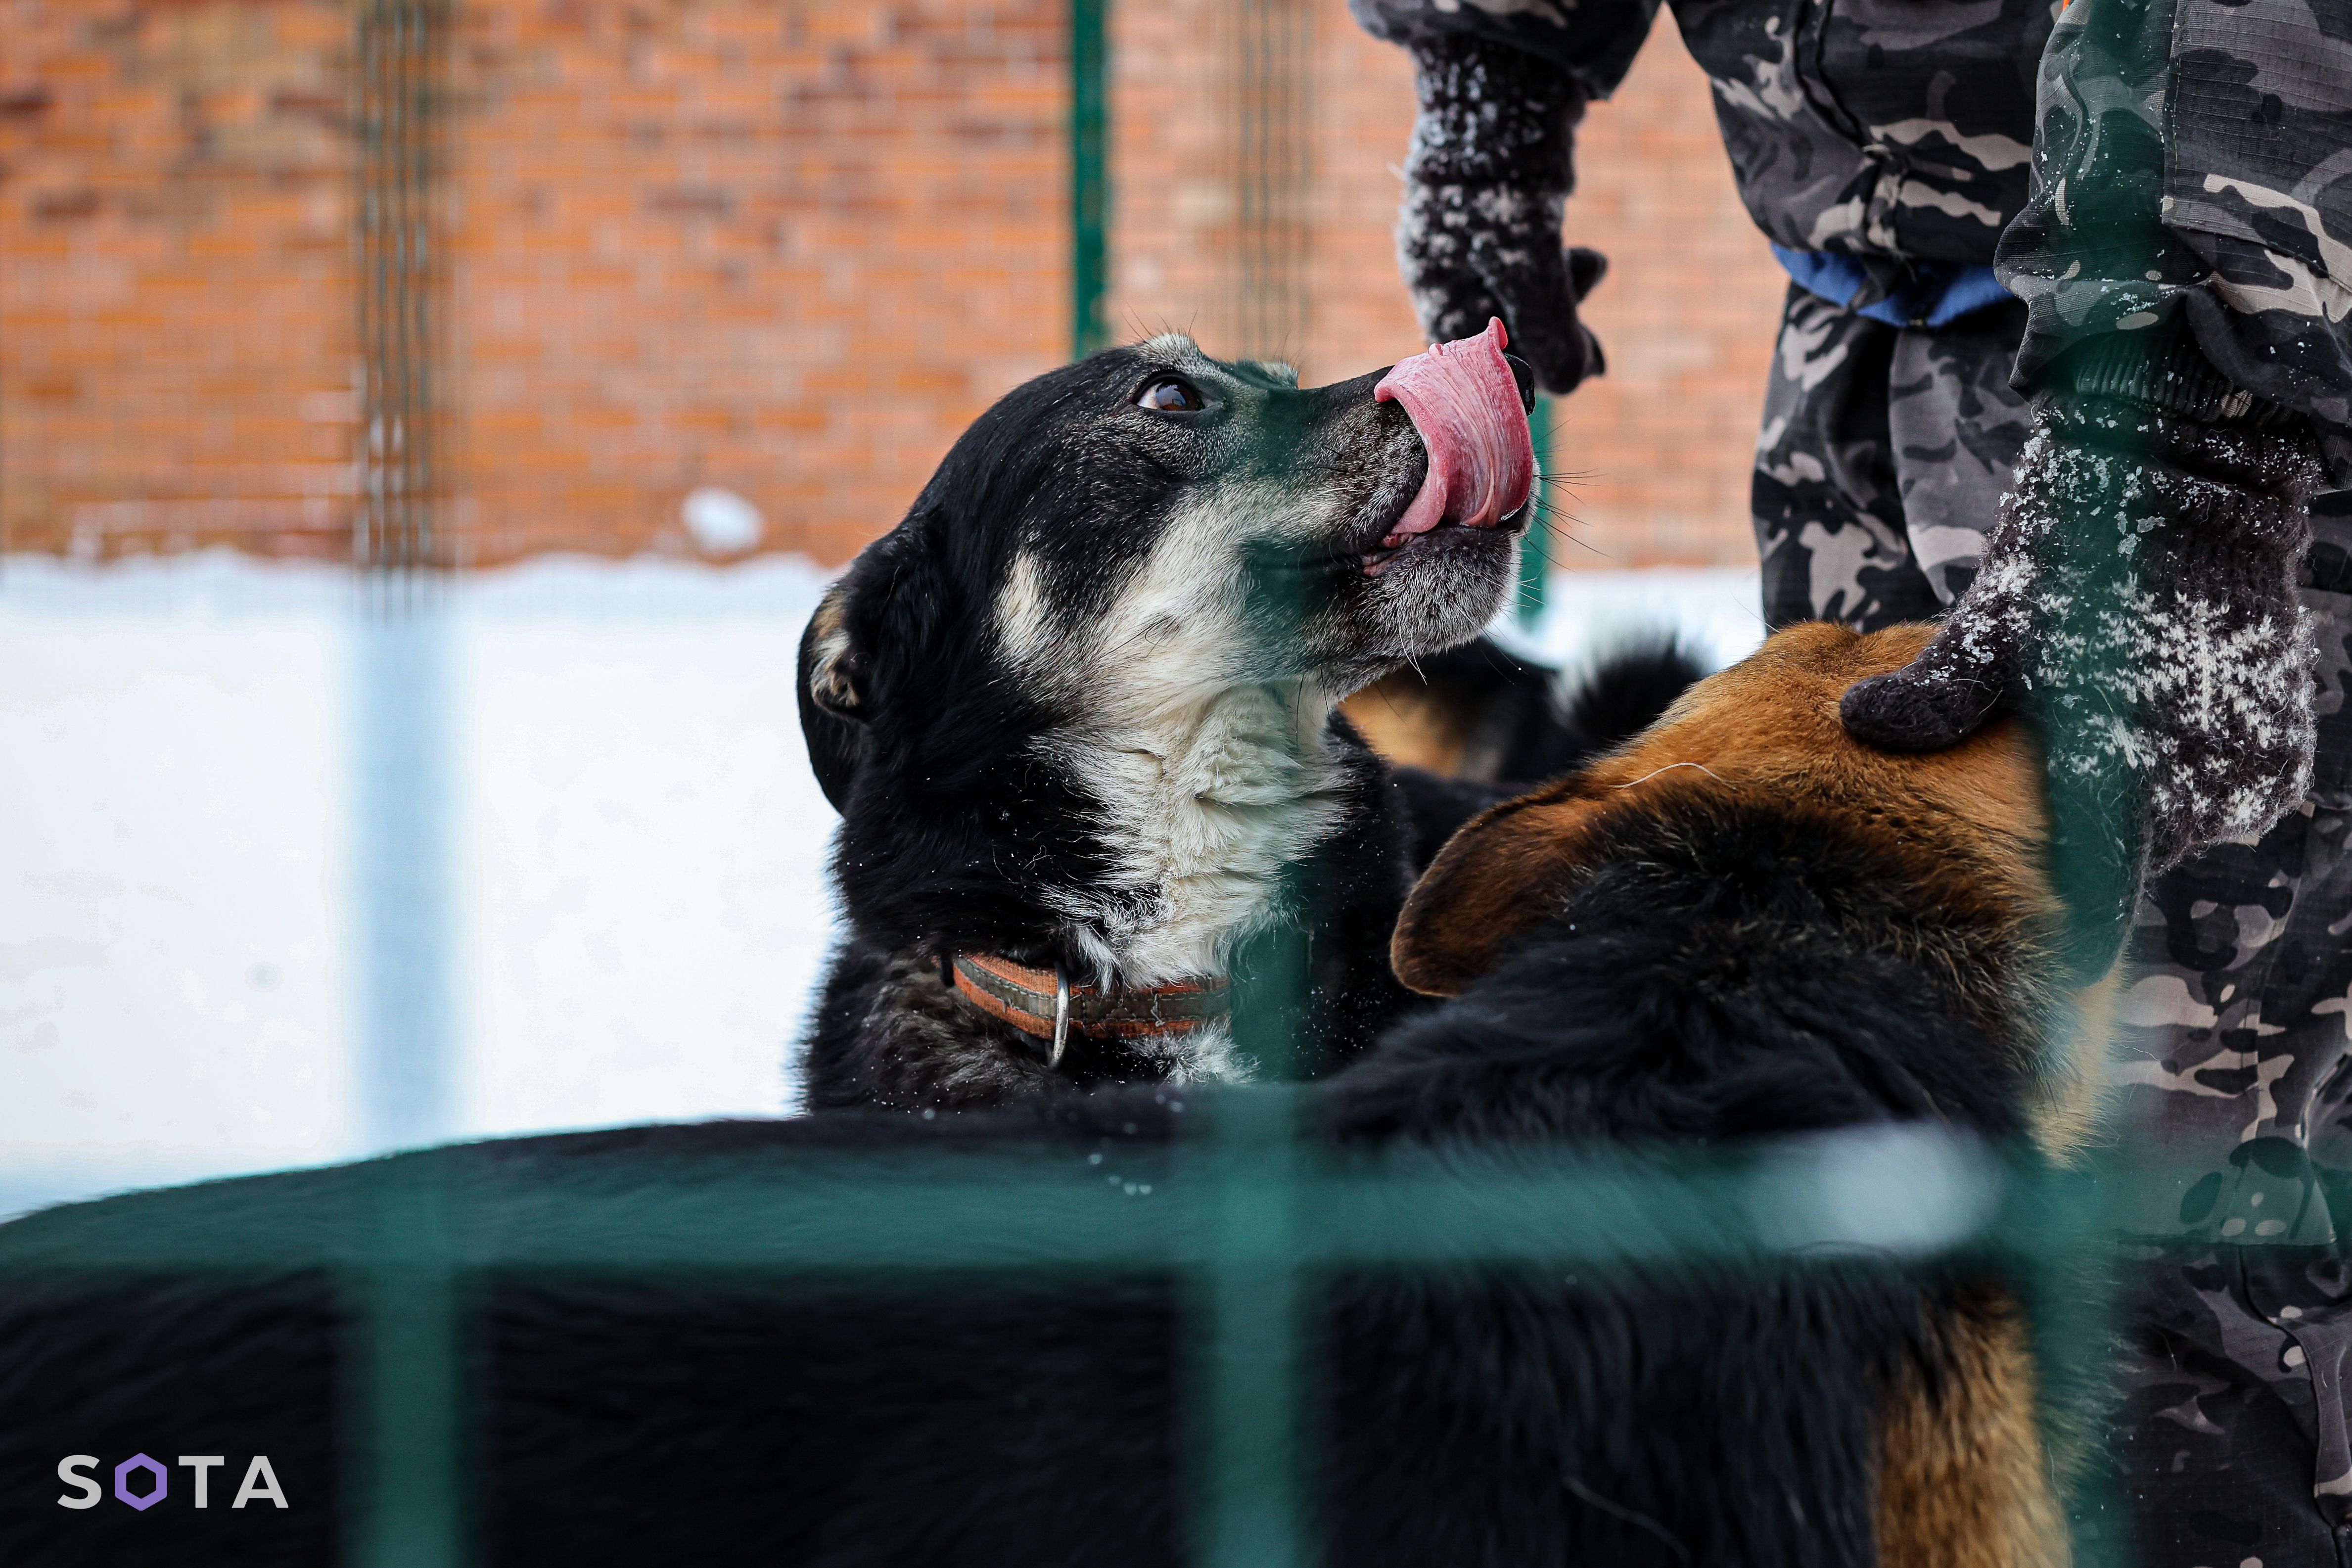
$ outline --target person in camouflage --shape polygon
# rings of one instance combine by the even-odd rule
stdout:
[[[2090,968],[2132,927],[2118,1107],[2133,1136],[2203,1177],[2147,1189],[2127,1226],[2146,1264],[2117,1447],[2143,1561],[2179,1568],[2352,1563],[2352,1459],[2342,1384],[2352,1365],[2352,0],[1674,0],[1684,39],[1707,75],[1741,198],[1790,275],[1752,484],[1767,625],[1825,616],[1863,628],[1945,616],[1947,626],[1916,666],[1848,694],[1848,728],[1898,750],[1949,745],[1997,711],[2029,710],[2050,741],[2053,805],[2110,840],[2059,852],[2105,863],[2108,897],[2078,896]],[[1580,111],[1622,79],[1653,22],[1657,0],[1349,0],[1360,23],[1413,54],[1419,105],[1398,232],[1398,258],[1430,338],[1460,337],[1498,314],[1548,389],[1565,394],[1603,361],[1576,310],[1604,263],[1559,241]]]

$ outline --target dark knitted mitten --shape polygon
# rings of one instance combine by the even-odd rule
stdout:
[[[1530,53],[1456,33],[1414,44],[1419,110],[1405,170],[1408,184],[1396,230],[1399,262],[1429,341],[1442,342],[1475,335],[1496,315],[1505,321],[1512,352],[1530,363],[1542,387],[1559,395],[1604,368],[1600,345],[1578,318],[1577,305],[1605,272],[1605,257],[1587,249],[1561,249],[1562,205],[1571,187],[1570,133],[1584,107],[1581,93],[1562,72]]]
[[[1891,751],[1929,751],[1957,743],[1996,713],[2023,711],[2042,742],[2053,820],[2053,870],[2074,921],[2071,941],[2089,969],[2111,961],[2142,879],[2214,842],[2266,829],[2309,787],[2315,736],[2310,631],[2294,589],[2309,531],[2306,499],[2320,476],[2315,446],[2301,428],[2200,425],[2123,399],[2072,393],[2040,403],[2011,492],[2002,499],[1979,574],[1937,636],[1908,668],[1857,684],[1843,696],[1841,716],[1856,738]]]
[[[2163,870],[2197,847],[2266,828],[2306,791],[2315,742],[2310,637],[2294,589],[2309,531],[2305,500],[2319,474],[2315,448],[2300,433],[2198,426],[2112,398],[2070,396],[2041,405],[2011,493],[2003,499],[1978,575],[1937,637],[1909,668],[1855,685],[1843,699],[1842,716],[1856,737],[1892,751],[1929,751],[1956,743],[1994,713],[2030,705],[2047,731],[2050,773],[2112,783],[2142,801],[2149,869]]]

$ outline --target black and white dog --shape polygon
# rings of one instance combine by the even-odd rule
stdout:
[[[1263,1048],[1232,1036],[1230,998],[1281,981],[1291,1069],[1318,1073],[1354,1057],[1412,1002],[1388,970],[1389,934],[1408,887],[1447,831],[1500,795],[1416,774],[1399,782],[1334,708],[1368,681],[1475,637],[1510,587],[1535,477],[1526,418],[1532,384],[1490,331],[1346,383],[1303,390],[1285,366],[1219,363],[1175,334],[1095,356],[1029,382],[985,413],[952,448],[902,523],[866,550],[824,600],[802,642],[800,696],[812,763],[844,822],[834,866],[848,923],[805,1048],[809,1106],[975,1107],[1066,1083],[1247,1079],[1268,1069]]]

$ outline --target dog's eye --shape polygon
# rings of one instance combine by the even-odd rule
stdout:
[[[1198,411],[1205,406],[1204,401],[1195,388],[1179,377],[1161,377],[1146,384],[1134,399],[1136,405],[1151,410],[1168,412]]]

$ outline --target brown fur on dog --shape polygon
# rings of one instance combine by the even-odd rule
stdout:
[[[1847,736],[1838,717],[1838,700],[1856,679],[1902,668],[1934,632],[1930,626],[1898,626],[1865,637],[1825,622],[1785,630],[1748,659],[1704,680],[1683,696],[1651,730],[1607,760],[1475,818],[1440,854],[1404,906],[1391,958],[1404,983],[1428,994],[1453,994],[1487,970],[1504,940],[1549,915],[1577,862],[1581,831],[1607,812],[1642,810],[1651,791],[1694,785],[1676,772],[1690,769],[1722,792],[1765,792],[1776,805],[1811,805],[1868,826],[1938,892],[1970,900],[1995,897],[2048,909],[2051,896],[2038,879],[2038,852],[2046,834],[2037,752],[2015,720],[1994,723],[1950,751],[1905,756],[1874,751]],[[1953,851],[1967,857],[1963,867],[1941,858]]]
[[[1695,685],[1646,732],[1601,763],[1475,817],[1437,856],[1405,903],[1391,941],[1391,963],[1405,984],[1429,994],[1454,994],[1487,971],[1511,937],[1551,915],[1576,881],[1588,830],[1619,813],[1654,811],[1670,795],[1759,800],[1784,813],[1819,813],[1846,833],[1874,840],[1932,900],[1956,915],[1941,949],[1911,954],[1935,962],[1988,1026],[2008,1038],[2061,1038],[2074,1048],[2034,1062],[2038,1094],[2030,1110],[2038,1141],[2053,1155],[2075,1150],[2088,1132],[2102,1031],[2066,1017],[2095,1018],[2100,986],[2069,999],[2048,994],[2043,946],[2061,912],[2046,876],[2047,821],[2038,749],[2021,722],[2004,719],[1941,753],[1880,752],[1850,738],[1838,717],[1839,698],[1856,680],[1903,667],[1933,635],[1933,626],[1904,626],[1864,636],[1829,623],[1807,623],[1779,633],[1752,657]]]
[[[1341,710],[1372,747],[1392,763],[1421,768],[1444,775],[1462,774],[1469,743],[1470,717],[1427,685],[1409,666],[1352,694],[1340,704]]]
[[[1905,666],[1934,633],[1931,626],[1901,626],[1865,637],[1827,623],[1784,630],[1750,658],[1693,687],[1643,735],[1583,772],[1482,814],[1448,843],[1405,904],[1391,951],[1400,978],[1423,993],[1454,994],[1488,971],[1512,937],[1560,910],[1601,825],[1690,798],[1763,805],[1874,846],[1937,916],[1899,937],[1947,978],[1965,1006],[2025,1059],[2035,1102],[2025,1109],[2038,1141],[2053,1155],[2073,1150],[2087,1129],[2107,983],[2071,1000],[2051,990],[2050,939],[2061,913],[2046,876],[2047,813],[2037,747],[2017,721],[1998,721],[1948,752],[1897,756],[1852,741],[1838,718],[1839,699],[1854,681]],[[2020,1310],[2008,1293],[1989,1289],[1937,1309],[1944,1354],[1932,1373],[1914,1367],[1892,1391],[1882,1416],[1878,1531],[1883,1561],[1907,1568],[2044,1568],[2065,1562],[2068,1549],[2048,1459],[2035,1425],[2035,1376]]]
[[[1909,1370],[1881,1417],[1877,1535],[1881,1562],[1889,1568],[2059,1568],[2069,1560],[2067,1533],[2035,1421],[2035,1379],[2025,1324],[2012,1297],[1988,1291],[1979,1299],[1961,1302],[1942,1325],[1947,1359],[1933,1384],[1916,1368]]]

